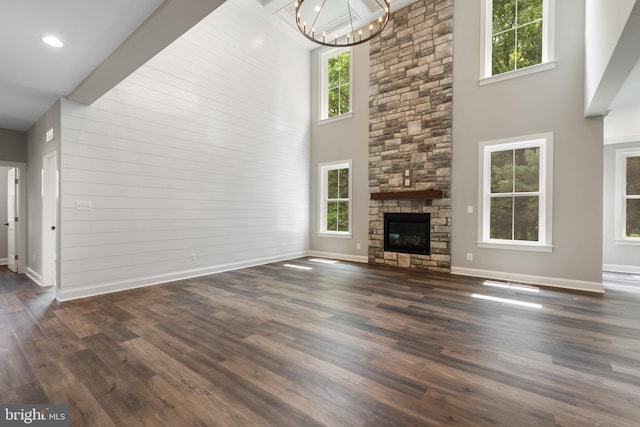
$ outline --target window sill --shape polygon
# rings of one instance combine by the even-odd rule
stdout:
[[[352,233],[328,232],[317,232],[317,237],[329,237],[336,238],[351,239],[352,237]]]
[[[552,61],[543,63],[516,70],[493,76],[481,78],[479,81],[479,86],[483,86],[528,75],[549,70],[554,69],[556,65],[556,61]]]
[[[487,248],[507,250],[527,251],[538,252],[544,252],[551,253],[553,250],[553,246],[534,243],[507,242],[489,241],[479,241],[476,245],[480,248]]]
[[[318,125],[322,125],[339,121],[350,118],[353,116],[353,112],[349,112],[338,116],[331,117],[318,120]]]
[[[618,239],[614,241],[616,245],[625,246],[640,246],[640,239]]]

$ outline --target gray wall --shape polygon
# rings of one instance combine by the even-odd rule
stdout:
[[[19,162],[27,162],[27,134],[24,132],[0,128],[0,160]]]
[[[28,236],[27,243],[28,247],[27,274],[38,283],[41,279],[42,267],[41,257],[42,249],[42,177],[43,157],[56,150],[59,160],[60,154],[61,127],[60,122],[60,103],[56,102],[36,123],[28,132],[28,171],[27,176]],[[46,131],[53,127],[54,131],[54,140],[48,143],[44,142]],[[58,169],[60,164],[58,159]]]
[[[310,179],[311,183],[310,202],[310,249],[312,254],[357,261],[366,262],[368,249],[368,143],[369,135],[369,42],[353,47],[352,53],[353,63],[353,97],[352,101],[353,117],[318,125],[318,112],[320,92],[319,59],[321,48],[311,53],[311,156]],[[317,236],[318,226],[318,164],[348,159],[352,159],[353,198],[352,227],[353,231],[352,238],[321,237]],[[360,243],[360,249],[356,248]]]
[[[452,271],[456,273],[517,280],[602,292],[602,189],[603,131],[601,118],[584,119],[584,2],[579,0],[556,0],[555,33],[556,69],[483,86],[478,86],[479,66],[480,2],[456,2],[454,13],[454,91],[453,152]],[[482,141],[533,134],[553,131],[554,137],[553,253],[546,253],[478,248],[477,212],[478,196],[478,143]],[[474,253],[473,261],[467,261],[466,253]],[[475,208],[473,214],[467,214],[467,205]]]
[[[616,150],[627,148],[640,148],[640,141],[636,142],[619,144],[604,145],[604,224],[603,245],[604,269],[610,271],[618,271],[625,272],[640,273],[640,246],[624,245],[615,244],[615,176]]]

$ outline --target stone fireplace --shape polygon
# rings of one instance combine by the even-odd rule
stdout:
[[[442,272],[450,272],[451,216],[450,190],[451,186],[452,132],[453,0],[420,0],[394,13],[383,33],[370,42],[369,183],[369,263],[372,263]],[[428,253],[402,253],[392,248],[385,250],[384,233],[385,213],[414,213],[430,215],[430,246]]]

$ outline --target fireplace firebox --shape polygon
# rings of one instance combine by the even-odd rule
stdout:
[[[430,213],[385,213],[384,218],[384,250],[391,252],[408,253],[430,255]]]

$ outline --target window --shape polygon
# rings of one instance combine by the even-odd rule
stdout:
[[[617,151],[616,156],[616,234],[618,242],[633,244],[640,244],[640,149],[636,148],[630,149],[621,149]]]
[[[483,63],[481,79],[502,74],[528,69],[524,74],[551,68],[553,59],[552,33],[553,23],[552,14],[554,0],[482,0],[484,13],[483,22]],[[547,64],[547,66],[531,68],[542,64]]]
[[[322,98],[321,119],[330,119],[336,117],[343,116],[351,112],[351,49],[345,49],[336,50],[332,49],[321,55],[322,73]]]
[[[552,134],[544,134],[494,141],[481,142],[480,159],[481,187],[479,229],[479,246],[544,251],[551,251],[551,220]]]
[[[351,160],[341,162],[323,164],[319,165],[320,202],[319,223],[319,234],[325,234],[335,236],[351,237]]]

